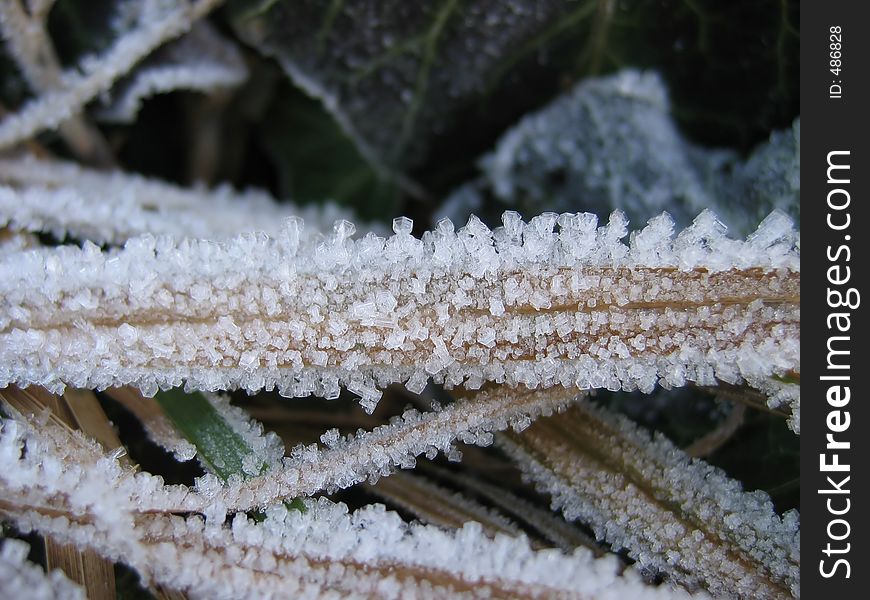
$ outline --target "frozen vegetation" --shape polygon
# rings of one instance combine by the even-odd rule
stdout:
[[[11,528],[0,549],[0,597],[79,598],[94,594],[92,572],[47,571],[28,560],[22,534],[40,536],[49,555],[61,544],[102,565],[125,564],[153,594],[181,593],[193,598],[474,597],[597,598],[799,598],[799,517],[794,509],[778,514],[766,492],[746,492],[739,481],[594,400],[599,391],[647,394],[678,388],[716,389],[783,415],[796,435],[800,430],[800,346],[799,119],[747,154],[688,142],[671,116],[671,101],[659,74],[628,69],[582,81],[506,130],[479,162],[479,175],[447,197],[428,231],[401,215],[389,225],[357,221],[348,207],[283,203],[261,189],[239,191],[229,184],[183,186],[118,168],[99,123],[135,122],[151,95],[189,90],[218,97],[252,77],[246,52],[210,20],[216,0],[149,0],[115,6],[107,43],[66,68],[57,57],[48,26],[52,1],[0,3],[0,26],[7,51],[31,97],[0,118],[0,515]],[[527,2],[472,8],[444,44],[448,61],[471,48],[481,56],[461,78],[446,63],[428,64],[454,3],[449,1],[433,15],[407,7],[407,25],[431,19],[432,27],[406,44],[409,57],[371,97],[351,98],[343,70],[352,56],[364,64],[387,39],[316,55],[329,30],[291,46],[265,45],[297,84],[323,100],[368,160],[412,192],[416,189],[386,145],[434,135],[461,100],[482,91],[482,78],[516,40],[535,39]],[[442,456],[457,462],[468,446],[495,447],[529,486],[446,482],[426,470],[374,492],[428,523],[408,519],[373,501],[353,508],[329,496]],[[319,442],[284,442],[225,393],[280,394],[286,406],[311,396],[331,400],[350,395],[361,404],[356,432],[327,409],[317,414]],[[109,398],[130,414],[167,458],[203,469],[193,482],[173,483],[135,463],[103,411]],[[359,121],[362,111],[394,111],[391,89],[411,83],[423,94],[430,70],[435,106],[402,99],[410,116],[383,129]],[[378,423],[379,404],[392,394],[414,404]],[[543,3],[535,18],[545,24],[566,17],[555,3]],[[69,158],[53,158],[39,134],[52,131]],[[337,4],[327,25],[362,16]],[[468,213],[494,205],[501,213],[500,224]],[[256,46],[262,33],[252,26],[239,35]],[[525,508],[504,512],[487,496]],[[532,507],[534,489],[547,501]],[[442,486],[472,489],[467,496]]]

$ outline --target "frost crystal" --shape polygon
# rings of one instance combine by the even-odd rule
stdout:
[[[3,540],[0,550],[0,596],[7,598],[26,598],[32,600],[52,600],[59,598],[66,600],[86,600],[87,597],[83,588],[70,580],[58,568],[47,574],[38,566],[27,561],[29,546],[19,540],[7,538]]]
[[[458,232],[442,226],[418,239],[409,234],[411,221],[396,219],[394,236],[384,239],[370,233],[356,241],[348,225],[338,224],[330,237],[300,238],[298,221],[288,221],[276,239],[250,233],[222,243],[148,236],[131,238],[121,250],[104,251],[93,245],[9,252],[0,257],[0,384],[102,388],[135,385],[148,395],[180,384],[199,391],[276,388],[283,396],[333,395],[341,384],[360,396],[366,408],[373,408],[383,386],[396,381],[422,385],[421,367],[435,382],[474,389],[485,381],[530,387],[600,388],[650,391],[658,383],[665,386],[747,382],[761,388],[771,376],[799,370],[799,258],[796,235],[785,215],[773,213],[745,243],[727,238],[719,221],[707,211],[673,238],[670,218],[663,214],[624,244],[628,221],[617,211],[605,226],[596,228],[587,215],[545,214],[525,223],[506,213],[504,227],[491,230],[474,218]]]

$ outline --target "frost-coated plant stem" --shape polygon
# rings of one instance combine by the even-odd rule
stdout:
[[[500,434],[497,444],[516,461],[538,489],[551,495],[553,508],[561,510],[567,518],[589,523],[596,535],[616,548],[626,548],[642,567],[665,573],[690,588],[702,586],[718,596],[754,598],[788,598],[799,594],[799,534],[797,513],[793,511],[779,518],[766,493],[744,493],[739,484],[708,464],[690,458],[662,436],[651,436],[623,417],[606,411],[586,402],[578,402],[557,419],[540,419],[523,433]]]
[[[135,385],[149,395],[180,384],[198,390],[277,388],[283,395],[336,397],[342,385],[361,396],[364,407],[373,408],[385,384],[403,381],[412,392],[420,392],[430,377],[438,383],[475,389],[488,382],[539,387],[600,388],[651,391],[657,382],[669,386],[743,382],[764,388],[771,376],[799,372],[799,263],[789,219],[774,213],[746,243],[728,239],[709,212],[674,238],[672,221],[664,214],[623,244],[627,222],[618,211],[603,228],[592,215],[542,215],[525,224],[516,213],[505,213],[504,226],[491,231],[474,217],[457,233],[448,220],[419,239],[412,236],[410,219],[396,219],[393,236],[386,239],[371,234],[354,241],[351,223],[337,222],[334,235],[300,244],[300,221],[291,219],[278,239],[248,234],[224,243],[144,236],[130,240],[121,251],[103,251],[92,245],[9,253],[0,262],[0,284],[4,309],[0,315],[0,384],[42,385],[59,392],[66,385],[95,388]]]
[[[135,475],[113,455],[105,456],[97,444],[47,419],[36,428],[33,417],[25,417],[6,405],[13,418],[0,421],[0,483],[3,487],[0,514],[23,530],[35,529],[81,548],[88,547],[113,560],[123,560],[145,578],[200,597],[233,598],[244,596],[288,595],[300,598],[318,598],[331,592],[343,597],[398,597],[410,595],[430,597],[612,598],[689,598],[685,591],[646,587],[635,574],[620,577],[616,558],[594,560],[586,548],[567,555],[555,550],[532,551],[526,538],[487,537],[480,526],[472,522],[455,531],[405,524],[398,515],[375,505],[348,515],[347,508],[325,499],[307,500],[305,512],[289,510],[280,503],[271,506],[260,524],[240,512],[224,527],[226,513],[214,509],[223,505],[222,490],[209,495],[206,519],[196,516],[184,517],[147,507],[147,499],[160,493],[161,482],[143,473]],[[390,461],[407,456],[407,447],[437,446],[452,438],[448,430],[427,434],[425,417],[404,430],[394,425],[372,433],[366,443],[340,442],[331,435],[332,449],[318,455],[314,449],[305,449],[307,466],[328,465],[335,455],[360,456],[379,447],[384,461],[370,461],[378,472]],[[469,422],[469,433],[478,426],[484,431],[499,427],[493,420],[492,399],[510,407],[512,398],[491,397]],[[547,404],[543,392],[532,392],[519,399],[519,405]],[[449,424],[459,420],[447,408],[443,420]],[[389,439],[406,443],[390,450]]]

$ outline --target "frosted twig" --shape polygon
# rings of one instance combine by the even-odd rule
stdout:
[[[142,499],[155,490],[148,479],[137,478],[140,487],[119,484],[117,464],[109,459],[87,466],[77,460],[81,455],[75,447],[55,447],[58,439],[47,432],[55,427],[37,430],[22,420],[3,419],[0,431],[0,513],[23,530],[35,529],[62,542],[90,548],[113,561],[122,558],[147,580],[202,596],[228,598],[277,594],[303,598],[318,597],[329,589],[345,595],[391,597],[427,590],[430,597],[485,594],[518,597],[611,598],[667,598],[675,591],[646,587],[634,576],[619,576],[615,559],[595,561],[586,550],[570,556],[554,551],[533,552],[524,538],[486,537],[478,525],[467,525],[455,533],[403,523],[398,516],[376,505],[348,515],[346,507],[324,500],[308,501],[305,514],[277,505],[267,509],[265,522],[257,523],[238,513],[228,528],[219,513],[206,520],[142,512]]]
[[[131,32],[123,34],[104,55],[82,61],[78,69],[61,74],[62,87],[48,92],[25,105],[18,113],[6,116],[0,124],[0,148],[5,148],[30,137],[42,130],[53,128],[78,113],[83,106],[100,94],[108,90],[117,79],[129,72],[134,65],[161,44],[186,32],[194,22],[205,15],[219,4],[221,0],[182,0],[168,4],[159,0],[149,0],[141,8],[137,25]]]
[[[580,519],[591,526],[598,537],[611,543],[615,549],[626,548],[643,568],[666,573],[675,581],[691,587],[700,585],[717,595],[759,598],[788,598],[799,595],[799,534],[797,513],[792,511],[778,517],[768,496],[764,492],[743,493],[739,483],[698,459],[691,459],[662,436],[652,437],[623,417],[606,412],[582,401],[557,418],[539,420],[523,433],[499,435],[499,446],[515,459],[526,475],[543,491],[552,495],[554,509],[561,509],[568,519]]]
[[[162,49],[161,60],[155,64],[143,67],[132,74],[132,81],[117,92],[107,107],[98,111],[98,118],[104,121],[126,123],[134,121],[144,99],[156,94],[179,90],[190,90],[209,92],[239,85],[248,77],[248,71],[240,53],[235,46],[223,38],[206,22],[201,21],[193,26],[191,31],[175,42]]]
[[[365,481],[376,482],[379,477],[389,475],[396,468],[413,468],[418,455],[434,458],[439,451],[454,459],[460,457],[453,445],[456,441],[485,446],[492,442],[492,432],[522,426],[539,415],[547,415],[566,406],[575,399],[576,393],[565,389],[541,391],[517,390],[495,388],[477,393],[473,398],[458,401],[439,410],[422,413],[412,409],[369,432],[360,431],[354,436],[341,437],[336,429],[328,431],[320,438],[327,448],[321,449],[314,445],[299,445],[292,449],[280,468],[224,488],[215,479],[207,477],[200,480],[197,492],[189,494],[182,505],[184,510],[199,511],[216,504],[232,510],[246,510],[297,497],[309,496],[323,490],[331,492]],[[143,507],[153,510],[174,509],[159,498],[155,503],[144,503]]]
[[[771,376],[799,370],[800,289],[799,258],[789,220],[776,212],[745,242],[729,240],[709,212],[673,239],[672,222],[664,215],[633,235],[628,246],[618,240],[627,234],[625,218],[618,212],[600,229],[594,215],[541,215],[525,225],[515,213],[505,213],[505,226],[491,231],[474,217],[457,233],[447,221],[421,239],[412,237],[410,219],[395,219],[395,235],[386,240],[371,234],[353,241],[354,225],[340,221],[327,239],[301,238],[299,220],[289,220],[279,238],[245,235],[224,243],[145,237],[130,239],[122,251],[102,251],[92,244],[7,254],[0,258],[0,384],[41,385],[59,391],[66,385],[91,388],[135,385],[147,395],[181,385],[200,390],[277,388],[282,395],[336,397],[344,384],[371,410],[386,384],[403,381],[412,392],[420,392],[428,380],[474,389],[489,381],[516,386],[652,390],[655,385],[715,384],[719,381],[765,385]]]
[[[476,524],[469,524],[452,534],[433,527],[409,526],[377,504],[348,515],[346,507],[323,500],[308,503],[306,515],[276,507],[261,525],[239,513],[228,527],[205,524],[201,519],[157,515],[139,516],[128,529],[129,541],[122,545],[82,520],[47,516],[35,510],[14,512],[0,504],[0,514],[15,520],[20,528],[37,528],[76,543],[88,545],[109,556],[125,555],[125,561],[147,581],[155,581],[166,587],[209,598],[286,597],[315,600],[329,593],[351,598],[379,597],[466,598],[497,597],[528,598],[559,598],[583,600],[650,599],[689,599],[691,594],[665,586],[658,588],[645,585],[633,571],[620,576],[616,558],[595,559],[584,549],[568,556],[552,550],[532,551],[525,539],[499,535],[491,541]]]
[[[29,14],[25,11],[20,0],[0,1],[0,28],[8,50],[32,90],[37,94],[44,94],[63,87],[63,74],[46,26],[47,18],[52,2],[29,2]],[[98,130],[80,115],[73,115],[60,125],[60,132],[66,142],[76,155],[82,159],[103,164],[111,164],[112,160],[108,145]]]
[[[120,502],[135,505],[135,512],[196,511],[214,513],[229,510],[249,510],[284,500],[311,495],[323,490],[332,491],[390,474],[396,467],[407,468],[414,466],[416,456],[424,454],[432,458],[440,451],[455,459],[459,456],[453,447],[455,441],[485,445],[492,442],[492,432],[525,425],[532,418],[559,410],[574,400],[576,394],[568,390],[542,391],[496,389],[480,392],[470,399],[458,401],[442,409],[424,413],[412,410],[373,430],[342,438],[335,429],[327,432],[321,437],[327,448],[322,450],[315,445],[294,447],[287,458],[264,474],[242,481],[240,477],[232,477],[226,487],[213,474],[201,478],[195,491],[183,486],[165,486],[160,477],[134,472],[117,461],[117,456],[105,457],[104,450],[87,438],[60,425],[43,428],[37,438],[42,455],[40,470],[18,475],[18,483],[22,488],[50,496],[71,493],[64,485],[96,478],[106,479],[124,500],[101,498],[98,503]],[[274,455],[272,437],[259,437],[260,455],[271,461]],[[13,433],[19,428],[36,435],[30,425],[9,420]],[[41,475],[43,469],[67,473],[63,480]],[[0,398],[21,392],[12,386],[0,392]]]

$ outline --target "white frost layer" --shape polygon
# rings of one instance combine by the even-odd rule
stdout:
[[[62,570],[56,569],[48,574],[39,566],[27,561],[29,546],[24,542],[14,539],[8,538],[1,541],[0,556],[0,597],[11,599],[46,600],[86,600],[87,596],[81,587],[66,577]]]
[[[0,185],[0,225],[17,230],[51,233],[59,239],[69,236],[99,243],[122,244],[132,237],[150,234],[181,239],[189,237],[224,241],[245,232],[261,231],[276,237],[283,231],[285,220],[294,215],[304,219],[306,226],[302,231],[302,238],[330,230],[336,220],[349,218],[350,214],[331,203],[316,207],[301,207],[287,203],[280,204],[267,193],[255,190],[237,191],[226,185],[210,190],[203,188],[182,188],[156,179],[120,172],[101,172],[83,168],[73,163],[41,160],[27,157],[19,159],[0,159],[0,180],[10,185]]]
[[[703,212],[692,225],[674,237],[671,219],[662,214],[623,244],[627,223],[618,211],[603,228],[592,214],[544,214],[525,224],[516,213],[505,213],[504,226],[491,231],[474,217],[457,233],[447,220],[418,240],[411,235],[411,219],[395,219],[393,236],[387,239],[371,234],[354,241],[354,226],[346,221],[336,223],[331,237],[305,237],[300,219],[288,219],[280,236],[247,235],[222,243],[147,236],[131,239],[120,251],[102,251],[93,244],[7,253],[0,258],[0,384],[41,385],[56,391],[68,385],[93,388],[134,385],[148,395],[175,385],[212,392],[240,387],[253,391],[277,388],[283,395],[336,397],[344,385],[372,409],[385,385],[403,381],[411,391],[420,391],[428,380],[476,389],[486,381],[528,386],[651,390],[656,383],[672,386],[761,380],[799,368],[799,262],[797,235],[784,215],[773,212],[745,242],[728,239],[714,216]]]
[[[592,528],[598,538],[608,541],[614,549],[623,548],[645,569],[667,573],[676,581],[691,587],[700,584],[715,594],[730,597],[775,598],[799,595],[800,538],[798,513],[794,510],[778,517],[769,496],[762,491],[744,492],[739,482],[727,477],[724,472],[698,459],[692,459],[661,435],[652,436],[620,415],[610,413],[587,402],[580,402],[560,417],[560,421],[539,421],[518,437],[499,436],[496,441],[540,491],[551,495],[553,508],[562,511],[568,520],[578,519]],[[579,452],[566,439],[582,439],[580,446],[593,449]]]
[[[80,547],[88,546],[112,560],[124,560],[147,580],[189,592],[193,597],[226,598],[268,597],[321,598],[326,592],[348,597],[490,597],[492,593],[574,598],[649,598],[690,597],[677,589],[647,587],[635,575],[619,576],[615,559],[593,560],[590,553],[581,549],[570,556],[554,550],[532,551],[526,539],[500,536],[490,540],[475,523],[454,532],[405,523],[396,515],[377,505],[349,514],[346,507],[323,500],[307,500],[304,514],[280,505],[266,509],[266,519],[260,524],[239,513],[228,526],[221,511],[209,506],[206,520],[145,511],[147,495],[160,492],[142,473],[135,477],[141,488],[132,495],[118,462],[111,457],[92,461],[96,446],[61,430],[36,429],[20,421],[3,420],[0,432],[0,481],[17,508],[1,509],[21,530],[34,529]],[[51,506],[49,511],[27,508]]]

